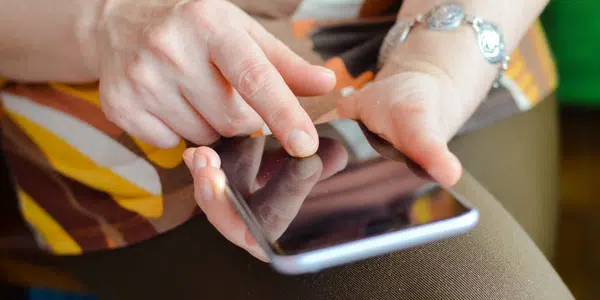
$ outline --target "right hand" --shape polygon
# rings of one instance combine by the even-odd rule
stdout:
[[[296,216],[305,199],[318,181],[328,178],[346,167],[348,154],[343,146],[335,140],[323,139],[316,155],[301,159],[282,159],[287,156],[282,150],[265,150],[264,138],[225,140],[219,147],[219,155],[210,147],[189,148],[183,153],[184,160],[194,179],[194,196],[199,206],[216,229],[230,241],[263,261],[267,261],[265,254],[256,242],[225,192],[225,172],[229,175],[227,179],[243,195],[270,242],[275,241],[282,235]]]
[[[296,96],[315,96],[329,92],[335,86],[335,75],[328,69],[310,64],[294,53],[242,10],[225,0],[166,0],[162,1],[108,0],[94,32],[93,42],[85,52],[89,67],[100,79],[101,106],[107,117],[134,137],[161,148],[175,147],[182,137],[198,145],[208,145],[220,138],[248,134],[260,129],[265,123],[291,156],[302,157],[314,154],[318,147],[318,137],[312,121],[300,105]]]

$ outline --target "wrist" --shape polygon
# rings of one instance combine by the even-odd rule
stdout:
[[[482,19],[497,25],[505,38],[506,50],[509,54],[515,49],[531,24],[538,18],[544,8],[548,5],[549,0],[504,0],[500,1],[496,0],[405,0],[397,16],[398,20],[412,19],[420,14],[424,14],[429,10],[437,5],[449,3],[456,3],[461,5],[467,14],[476,16]]]
[[[461,26],[455,30],[441,32],[431,31],[420,25],[413,27],[404,43],[395,48],[388,57],[386,65],[392,65],[384,72],[394,72],[393,70],[426,72],[449,80],[458,94],[457,101],[468,107],[476,106],[482,101],[497,77],[499,70],[498,65],[494,65],[487,62],[479,51],[475,35],[472,29],[467,26]]]

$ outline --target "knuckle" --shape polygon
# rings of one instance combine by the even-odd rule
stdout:
[[[143,86],[148,87],[152,86],[152,83],[149,74],[148,66],[137,56],[126,68],[125,73],[126,77],[134,84]]]
[[[157,26],[153,26],[147,29],[144,34],[145,45],[152,51],[162,55],[166,55],[170,52],[169,41],[168,43],[169,35],[168,31],[165,25],[158,25]]]
[[[181,11],[183,14],[185,16],[192,19],[195,24],[204,29],[213,29],[213,24],[212,19],[216,12],[217,7],[215,1],[211,0],[197,0],[195,1],[190,1],[182,5],[181,6]]]
[[[194,1],[189,1],[183,5],[182,6],[183,11],[187,13],[192,13],[195,15],[209,15],[214,9],[214,5],[213,1],[209,0],[196,0]]]
[[[280,123],[281,124],[285,122],[290,122],[295,120],[295,115],[292,111],[291,107],[287,107],[281,104],[274,105],[266,121],[270,127],[278,128]]]
[[[267,63],[258,63],[251,59],[242,63],[236,80],[238,92],[247,97],[252,98],[262,91],[268,88],[273,82],[274,71]]]

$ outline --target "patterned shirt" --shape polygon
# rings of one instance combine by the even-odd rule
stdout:
[[[75,255],[91,251],[122,247],[146,240],[176,227],[199,212],[193,197],[192,179],[182,160],[182,151],[191,144],[185,141],[169,150],[159,149],[136,139],[106,119],[100,108],[97,82],[86,85],[69,85],[55,82],[34,85],[0,80],[2,144],[12,175],[18,202],[14,204],[15,211],[2,211],[1,214],[20,214],[21,218],[15,218],[8,233],[0,235],[0,248],[25,249],[39,249],[58,255]],[[312,63],[321,64],[335,71],[338,79],[335,91],[325,96],[299,99],[317,124],[337,119],[334,102],[348,88],[358,89],[374,78],[378,51],[384,36],[392,25],[401,3],[393,0],[233,0],[293,50]],[[501,88],[492,91],[459,133],[468,132],[531,108],[552,93],[556,86],[555,67],[541,25],[535,21],[512,56],[511,64]],[[344,121],[330,123],[348,142],[353,138],[344,131]]]

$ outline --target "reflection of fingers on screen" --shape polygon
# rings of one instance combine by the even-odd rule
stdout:
[[[303,218],[298,222],[307,222],[322,215],[326,215],[332,211],[348,211],[363,207],[378,207],[393,202],[403,195],[407,195],[429,182],[421,178],[411,175],[410,171],[403,169],[399,169],[397,163],[383,161],[375,163],[363,168],[360,172],[345,172],[327,180],[321,182],[314,187],[306,201],[299,215]]]
[[[321,180],[328,178],[345,169],[348,163],[349,157],[348,151],[344,147],[340,142],[335,140],[326,138],[322,138],[320,141],[320,146],[317,154],[321,159],[323,163],[323,172],[321,178]]]
[[[268,240],[271,241],[277,240],[285,230],[286,230],[297,214],[300,204],[296,207],[277,207],[268,203],[262,203],[253,210],[258,219],[259,222],[266,232]]]
[[[287,228],[297,215],[306,197],[320,177],[322,166],[320,158],[315,156],[304,159],[291,159],[286,161],[281,167],[278,173],[262,188],[256,191],[249,200],[250,205],[262,226],[267,234],[270,241],[276,240]]]

